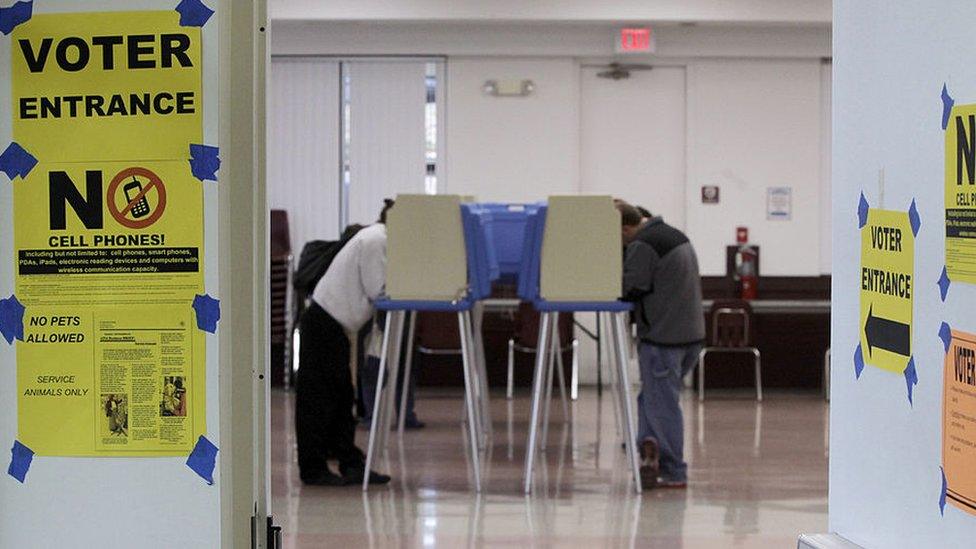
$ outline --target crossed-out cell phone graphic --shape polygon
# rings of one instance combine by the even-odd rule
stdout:
[[[133,176],[132,180],[125,185],[123,189],[127,202],[131,203],[135,197],[139,195],[143,189],[142,183]],[[142,196],[130,211],[133,217],[137,219],[146,216],[150,211],[149,205],[145,196]]]

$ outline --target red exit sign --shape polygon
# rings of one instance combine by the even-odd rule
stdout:
[[[624,28],[620,30],[618,46],[618,52],[637,52],[648,53],[652,51],[651,32],[651,28]]]

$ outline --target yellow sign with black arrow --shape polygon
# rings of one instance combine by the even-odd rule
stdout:
[[[915,288],[914,273],[914,256],[915,232],[908,212],[888,210],[870,209],[861,230],[862,236],[860,286],[860,340],[864,355],[864,362],[878,368],[898,373],[904,372],[912,355],[912,332],[913,298]]]

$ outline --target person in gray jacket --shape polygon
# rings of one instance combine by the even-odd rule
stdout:
[[[636,207],[617,199],[616,205],[621,214],[623,242],[625,246],[623,298],[634,303],[639,341],[639,358],[642,386],[638,399],[638,442],[643,459],[641,470],[642,483],[645,488],[660,487],[682,488],[687,486],[687,466],[683,457],[683,419],[679,401],[683,378],[694,368],[705,337],[701,284],[697,257],[692,245],[685,234],[664,222],[660,216],[645,217]]]

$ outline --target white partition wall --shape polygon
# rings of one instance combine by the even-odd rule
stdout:
[[[829,518],[830,530],[859,545],[873,548],[972,547],[976,538],[976,516],[943,499],[944,435],[956,453],[972,446],[973,417],[952,413],[950,407],[974,398],[970,389],[944,397],[946,348],[940,336],[943,323],[963,332],[976,332],[976,286],[952,279],[943,300],[939,282],[946,260],[945,202],[956,199],[956,192],[946,192],[945,174],[955,177],[956,143],[951,143],[952,160],[945,161],[946,133],[943,129],[943,84],[956,106],[976,103],[976,75],[970,65],[976,49],[972,36],[976,5],[967,1],[858,0],[834,3],[833,130],[833,284]],[[891,355],[883,348],[860,348],[864,368],[857,376],[858,344],[866,328],[861,303],[878,295],[866,290],[861,255],[873,247],[870,237],[862,244],[861,216],[879,209],[909,212],[914,199],[920,224],[914,243],[910,340],[912,361],[905,373],[882,370],[870,362]],[[956,489],[974,474],[975,458],[955,468],[945,466],[948,490]],[[893,260],[878,264],[881,269],[900,270]],[[958,189],[969,193],[973,186],[965,181]],[[969,434],[960,436],[960,424]]]
[[[138,249],[131,243],[98,245],[93,238],[116,234],[149,242],[147,256],[181,247],[198,252],[196,266],[179,272],[156,266],[157,272],[94,269],[86,281],[67,281],[75,272],[59,272],[53,285],[83,287],[73,298],[47,307],[76,307],[75,317],[93,320],[73,331],[87,340],[93,352],[82,357],[61,343],[0,339],[0,531],[0,547],[191,547],[208,548],[265,547],[268,490],[265,401],[267,394],[267,209],[264,184],[264,73],[267,20],[264,0],[177,2],[169,0],[46,0],[34,2],[27,14],[39,26],[0,36],[0,153],[25,136],[40,157],[33,168],[14,177],[6,157],[0,163],[0,233],[0,301],[30,294],[36,304],[52,300],[52,292],[24,289],[49,273],[25,273],[18,256],[31,232],[86,236],[65,247],[120,256]],[[69,131],[29,130],[13,99],[29,93],[54,96],[68,88],[96,97],[130,94],[192,93],[191,106],[157,101],[152,115],[118,115],[118,101],[101,116],[81,115],[62,120]],[[136,48],[114,47],[114,68],[105,68],[112,56],[93,49],[79,75],[41,82],[20,71],[13,37],[41,37],[41,29],[52,34],[135,42]],[[103,223],[81,223],[81,203],[73,201],[65,229],[43,215],[25,216],[27,191],[44,197],[42,213],[47,214],[51,174],[62,170],[69,174],[97,172],[107,177],[97,196],[81,183],[84,200],[104,208]],[[50,401],[71,394],[82,410],[72,418],[67,398],[48,409],[55,413],[26,415],[38,405],[26,400],[22,387],[33,380],[26,367],[94,373],[100,381],[72,381],[61,375],[59,392],[39,394]],[[140,197],[126,193],[124,211],[113,211],[111,175],[135,168],[155,173],[143,190],[158,223],[138,227]],[[171,406],[165,380],[178,368],[186,369],[182,413]],[[117,421],[120,400],[103,410],[95,394],[124,393],[130,401],[126,423]],[[43,449],[27,465],[11,447],[27,435]],[[186,452],[175,433],[188,408],[192,414],[192,439]],[[198,467],[187,457],[203,437],[217,449]],[[23,318],[27,335],[35,332],[42,305],[27,304]],[[99,433],[89,447],[68,447],[63,442],[80,432]],[[154,447],[130,454],[115,449],[127,447],[154,437]],[[179,114],[192,117],[180,131],[161,135]],[[80,63],[84,39],[74,39],[67,60]],[[115,133],[81,139],[103,124],[117,124]],[[10,22],[8,8],[29,3],[0,0],[4,28]],[[159,47],[168,37],[178,53],[167,62]],[[10,336],[10,308],[0,313],[0,331]],[[131,347],[107,354],[105,347],[129,342]],[[27,360],[49,348],[51,360]],[[40,184],[25,192],[25,177]],[[199,307],[187,292],[202,294]],[[55,45],[47,69],[54,71]],[[178,52],[188,43],[186,59]],[[67,136],[65,149],[55,145]]]

